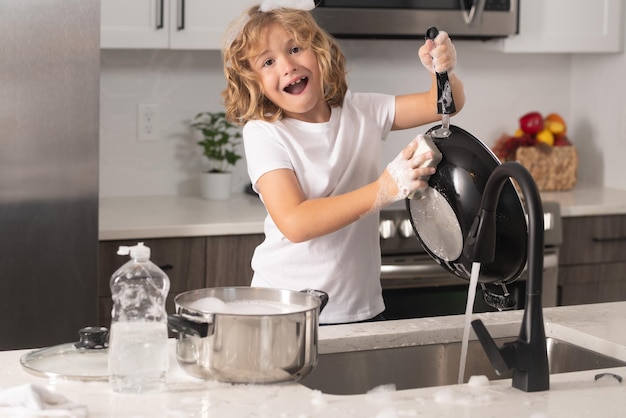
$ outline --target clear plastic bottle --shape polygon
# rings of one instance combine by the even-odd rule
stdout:
[[[110,281],[113,302],[111,327],[109,341],[109,356],[108,361],[109,379],[114,392],[130,392],[135,393],[160,391],[164,389],[169,362],[168,349],[167,316],[165,304],[170,285],[169,278],[160,268],[150,261],[150,249],[141,242],[131,247],[120,246],[117,254],[124,255],[130,254],[131,260],[126,263],[113,274]]]

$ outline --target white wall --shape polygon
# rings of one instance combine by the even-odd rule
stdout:
[[[224,85],[219,51],[188,51],[104,50],[101,54],[101,79],[100,196],[156,195],[199,195],[196,174],[204,165],[188,123],[200,111],[221,109],[220,93]],[[626,165],[621,162],[621,151],[626,148],[626,109],[620,99],[626,88],[620,76],[626,68],[625,54],[557,55],[533,54],[505,54],[495,51],[492,44],[475,41],[457,41],[458,72],[464,81],[467,99],[465,109],[451,121],[490,145],[504,132],[513,133],[522,114],[534,110],[544,113],[557,112],[563,115],[570,126],[569,135],[580,153],[579,185],[626,187],[621,180],[626,174]],[[428,89],[429,77],[416,56],[420,41],[388,41],[342,40],[341,44],[348,59],[350,88],[355,91],[372,91],[399,94]],[[139,103],[159,104],[160,140],[156,142],[137,142],[136,137],[136,112]],[[391,160],[414,135],[425,131],[428,126],[407,132],[394,132],[384,147],[381,165]],[[248,181],[244,161],[240,161],[235,168],[237,179],[234,189],[241,190]]]
[[[577,55],[573,59],[571,82],[571,117],[574,122],[573,128],[577,133],[576,145],[582,160],[581,184],[598,185],[622,189],[626,189],[626,165],[624,158],[626,151],[626,103],[624,99],[626,92],[624,77],[626,73],[626,54]]]
[[[224,86],[223,75],[220,64],[220,54],[216,51],[190,52],[146,50],[118,50],[101,52],[100,192],[101,196],[158,195],[199,195],[196,173],[200,171],[203,163],[189,125],[191,118],[200,111],[221,109],[220,92]],[[160,140],[156,142],[140,142],[136,140],[137,122],[137,107],[138,103],[153,103],[159,105]],[[237,168],[244,174],[245,163],[240,162]]]

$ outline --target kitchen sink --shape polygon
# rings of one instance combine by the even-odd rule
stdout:
[[[447,385],[458,383],[458,378],[461,348],[461,342],[448,343],[323,354],[318,355],[318,364],[309,375],[300,381],[305,386],[330,394],[347,395],[365,393],[378,386],[394,383],[397,390]],[[626,361],[613,358],[558,339],[547,338],[547,346],[550,374],[626,366]],[[465,372],[465,383],[471,375],[485,375],[491,380],[511,378],[512,371],[500,376],[496,375],[478,340],[469,342]],[[501,338],[495,340],[499,347],[506,342],[515,340],[515,338]]]

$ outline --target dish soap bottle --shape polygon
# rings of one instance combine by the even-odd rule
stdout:
[[[150,261],[150,249],[140,242],[133,247],[119,246],[118,255],[130,255],[131,260],[126,263],[113,274],[110,281],[113,303],[109,343],[109,355],[108,362],[109,380],[115,392],[152,392],[164,390],[167,372],[169,366],[167,320],[165,304],[170,285],[169,277],[156,265]]]

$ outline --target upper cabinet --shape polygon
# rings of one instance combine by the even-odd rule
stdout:
[[[224,34],[229,24],[243,13],[248,6],[259,2],[254,0],[230,0],[226,2],[206,0],[101,0],[101,48],[142,49],[221,49]]]
[[[520,0],[520,33],[503,40],[502,47],[504,52],[559,53],[585,53],[618,52],[622,51],[624,17],[624,0]]]
[[[248,6],[260,2],[260,0],[231,0],[225,1],[207,0],[101,0],[101,48],[176,49],[221,49],[224,34],[229,24],[243,13]],[[520,0],[520,34],[504,39],[497,43],[499,49],[505,52],[552,53],[573,53],[618,52],[622,51],[624,19],[624,0]]]

